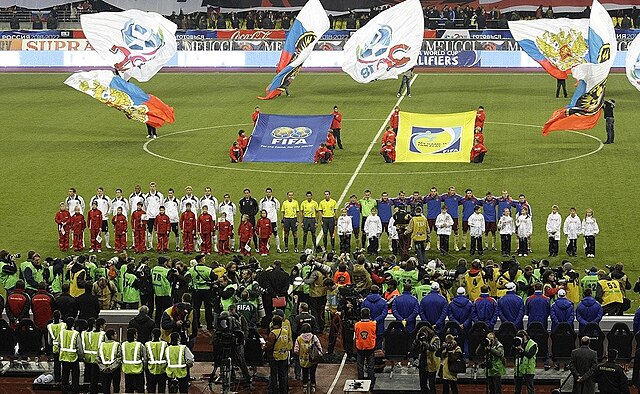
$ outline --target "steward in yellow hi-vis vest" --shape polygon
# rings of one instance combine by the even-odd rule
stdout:
[[[129,328],[127,331],[127,341],[121,343],[122,365],[122,371],[125,376],[125,393],[133,393],[135,392],[144,393],[144,367],[143,363],[146,354],[144,345],[137,341],[137,330],[133,328]]]
[[[188,393],[189,378],[188,373],[188,368],[192,366],[194,361],[193,353],[184,345],[180,344],[180,333],[171,333],[171,341],[169,345],[165,350],[165,359],[167,360],[166,371],[169,388],[169,393]]]
[[[598,273],[598,279],[595,299],[600,302],[602,306],[604,315],[617,315],[622,313],[624,297],[620,286],[620,282],[613,279],[603,271],[601,269]]]
[[[61,322],[61,313],[58,309],[53,312],[53,322],[48,324],[47,327],[48,336],[47,341],[48,345],[50,346],[53,353],[54,367],[54,381],[57,382],[61,381],[61,366],[59,358],[59,345],[60,331],[67,325],[63,322]]]
[[[98,355],[97,359],[102,378],[102,386],[103,392],[118,392],[120,388],[121,361],[122,359],[120,342],[119,344],[116,339],[115,330],[110,329],[105,332],[105,339],[99,346]]]
[[[62,365],[62,392],[79,393],[79,380],[80,374],[79,361],[83,354],[81,343],[80,333],[74,327],[74,319],[70,317],[66,321],[66,327],[60,328],[59,339],[59,359]],[[68,379],[71,378],[71,383]]]
[[[167,360],[165,354],[165,352],[168,346],[168,343],[160,339],[161,333],[160,328],[154,328],[152,332],[152,340],[145,343],[146,352],[147,378],[147,391],[150,393],[164,393],[166,390],[166,383],[167,379],[166,370]]]
[[[105,335],[104,331],[102,331],[106,321],[101,317],[97,321],[93,318],[89,318],[87,321],[88,325],[87,330],[80,333],[82,347],[84,355],[85,378],[85,382],[90,381],[90,393],[97,393],[100,380],[100,373],[98,365],[98,353],[100,344],[104,341]],[[92,331],[94,327],[96,328]]]

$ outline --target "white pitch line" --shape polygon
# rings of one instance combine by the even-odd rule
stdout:
[[[342,359],[342,361],[339,368],[337,373],[332,383],[327,392],[327,394],[331,394],[337,383],[341,375],[343,369],[346,362],[347,356],[346,352]]]
[[[388,124],[393,113],[395,107],[399,106],[405,97],[405,93],[402,93],[380,127],[377,133],[372,140],[363,156],[337,201],[337,206],[340,207],[344,199],[367,159],[373,147],[378,141],[383,131]],[[316,245],[318,245],[322,238],[323,233],[322,228],[316,239]],[[412,85],[419,74],[415,74],[408,85]]]

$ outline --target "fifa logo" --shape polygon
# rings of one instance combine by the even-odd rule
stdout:
[[[271,145],[307,145],[307,138],[312,135],[313,132],[310,128],[301,126],[293,128],[285,126],[274,129],[271,133],[272,137]]]

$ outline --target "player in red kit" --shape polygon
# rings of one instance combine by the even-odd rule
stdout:
[[[218,232],[218,250],[220,255],[226,255],[230,254],[230,248],[229,243],[231,235],[233,229],[230,222],[226,218],[226,212],[221,212],[218,222],[216,225]]]
[[[234,141],[229,151],[229,155],[231,159],[231,162],[234,163],[242,162],[243,156],[243,151],[240,147],[238,143],[238,141]]]
[[[339,149],[343,149],[343,147],[341,139],[341,124],[343,116],[342,115],[338,110],[338,106],[334,106],[332,116],[333,114],[333,119],[330,127],[337,141],[337,146],[338,144]]]
[[[386,163],[391,163],[395,162],[396,158],[396,152],[395,148],[391,142],[392,141],[387,141],[385,145],[381,148],[380,153],[383,157],[384,158]]]
[[[479,106],[476,116],[474,129],[479,126],[481,130],[482,130],[484,126],[485,120],[486,115],[483,106]]]
[[[55,220],[58,226],[59,243],[59,247],[61,251],[66,252],[69,248],[69,238],[71,218],[71,214],[69,213],[67,204],[61,201],[60,206],[60,210],[56,213]]]
[[[259,240],[259,252],[261,256],[267,256],[269,253],[269,239],[273,232],[273,228],[270,220],[267,216],[267,211],[262,209],[260,218],[256,224],[257,232]]]
[[[484,158],[487,151],[487,149],[478,139],[474,139],[474,144],[471,151],[470,158],[470,162],[473,163],[483,163]]]
[[[393,111],[390,118],[390,126],[395,134],[397,135],[399,126],[399,110],[400,110],[398,106],[396,106]]]
[[[260,107],[258,106],[256,106],[254,111],[252,114],[252,118],[254,126],[256,125],[258,118],[260,114]]]
[[[238,145],[244,154],[245,151],[249,143],[250,138],[246,136],[246,134],[244,130],[239,130],[238,133],[238,137],[236,141],[237,141]]]
[[[211,214],[208,213],[208,206],[204,205],[201,213],[197,220],[198,224],[198,232],[202,241],[201,252],[207,255],[211,254],[212,244],[212,238],[215,231],[215,222]]]
[[[382,147],[384,147],[387,143],[389,140],[394,147],[396,144],[396,134],[393,130],[391,126],[388,126],[386,130],[382,137]]]
[[[194,249],[194,240],[196,232],[197,222],[195,214],[191,209],[191,203],[186,203],[186,211],[181,214],[180,221],[180,227],[183,233],[183,250],[185,254],[193,253]]]
[[[242,216],[242,221],[238,229],[238,233],[240,240],[240,251],[242,255],[247,256],[251,256],[251,252],[250,243],[254,235],[254,230],[253,225],[249,222],[249,218],[246,214]]]
[[[74,251],[82,251],[84,248],[84,231],[87,227],[84,215],[82,213],[80,205],[76,205],[74,214],[71,218],[70,226],[73,233],[73,247]]]
[[[335,150],[337,142],[332,130],[329,130],[326,141],[326,145],[328,149],[329,149],[333,152]]]
[[[120,252],[126,250],[127,238],[128,223],[127,218],[123,213],[122,207],[117,207],[117,213],[112,218],[112,223],[114,227],[115,239],[115,251],[119,253]]]
[[[166,215],[164,206],[159,207],[159,213],[156,217],[154,223],[154,228],[157,234],[158,241],[157,250],[160,252],[168,252],[168,245],[169,235],[171,231],[171,222],[170,217]]]
[[[146,212],[143,209],[143,202],[139,201],[137,204],[137,208],[132,214],[131,221],[132,219],[132,228],[134,239],[134,249],[136,253],[145,253],[145,232],[147,228]]]
[[[89,251],[90,253],[95,251],[97,252],[101,252],[102,244],[101,239],[99,243],[97,237],[101,234],[103,216],[101,211],[98,208],[98,204],[94,201],[91,209],[88,213],[88,226],[90,230],[91,248]]]
[[[319,148],[316,151],[314,157],[314,163],[327,164],[331,162],[332,160],[333,154],[331,150],[327,148],[325,143],[321,143]]]

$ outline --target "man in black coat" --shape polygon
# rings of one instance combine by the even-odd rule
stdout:
[[[62,321],[66,321],[67,318],[71,317],[75,319],[77,317],[78,311],[76,301],[76,299],[69,294],[70,286],[67,282],[62,285],[62,293],[58,295],[55,301],[55,308],[61,312],[62,317]]]
[[[142,305],[139,309],[139,313],[137,316],[130,320],[128,328],[133,328],[137,330],[138,335],[137,340],[143,344],[150,340],[152,332],[155,326],[155,321],[148,316],[149,310],[148,306]]]
[[[623,369],[616,361],[618,354],[617,349],[608,349],[607,361],[598,365],[594,374],[594,379],[598,384],[599,393],[604,394],[630,394],[628,379]]]
[[[570,369],[574,378],[573,393],[576,394],[595,394],[595,384],[592,378],[597,366],[597,352],[589,348],[590,340],[588,336],[581,337],[581,347],[572,351],[570,362]]]
[[[262,326],[267,327],[272,318],[272,314],[274,309],[273,302],[273,297],[287,297],[287,295],[289,284],[290,275],[282,269],[280,260],[275,260],[272,266],[259,273],[256,279],[258,283],[265,291],[263,295],[263,303],[265,310],[265,316],[262,321]]]
[[[85,282],[85,292],[81,295],[76,298],[76,305],[79,313],[77,318],[87,320],[91,318],[97,319],[101,309],[99,301],[97,296],[93,295],[92,290],[93,287],[91,282]]]

